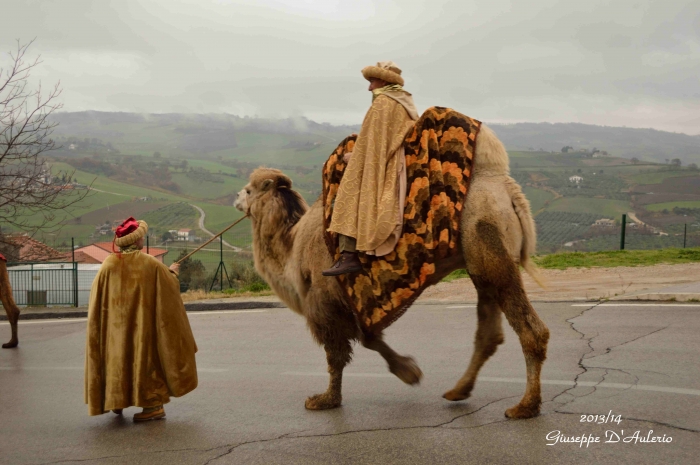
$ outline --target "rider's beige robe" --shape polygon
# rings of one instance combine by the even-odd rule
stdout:
[[[344,173],[335,202],[333,214],[329,230],[337,233],[356,238],[356,250],[376,255],[384,255],[392,251],[400,235],[402,224],[402,193],[400,187],[405,188],[405,160],[403,154],[403,140],[418,117],[411,95],[405,92],[386,92],[377,96],[365,117],[352,154]],[[403,168],[404,186],[400,183]]]

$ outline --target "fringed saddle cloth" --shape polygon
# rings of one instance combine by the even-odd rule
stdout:
[[[394,251],[382,257],[358,254],[365,270],[360,272],[336,277],[346,292],[348,305],[355,310],[363,332],[377,334],[399,318],[428,286],[435,283],[435,263],[456,253],[459,249],[459,218],[470,183],[476,140],[481,123],[451,109],[431,106],[416,123],[404,141],[406,161],[407,184],[403,231]],[[357,135],[352,135],[342,141],[324,165],[323,174],[324,227],[326,243],[332,256],[339,259],[338,236],[328,231],[332,215],[334,202],[346,165],[343,159],[344,154],[352,152]]]

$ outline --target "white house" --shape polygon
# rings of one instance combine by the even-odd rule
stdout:
[[[569,179],[569,181],[573,183],[578,184],[583,181],[583,178],[580,176],[574,175],[576,176],[571,176]]]
[[[194,234],[192,230],[190,229],[179,229],[177,232],[177,239],[180,241],[192,241],[194,238]]]

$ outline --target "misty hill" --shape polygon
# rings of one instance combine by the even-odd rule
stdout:
[[[334,126],[327,123],[318,123],[302,117],[281,119],[254,118],[223,114],[152,114],[118,113],[89,111],[56,114],[53,119],[60,124],[54,132],[64,146],[61,156],[71,156],[68,148],[72,142],[79,153],[89,153],[115,149],[128,154],[151,154],[158,150],[167,156],[182,158],[203,157],[208,158],[231,157],[245,161],[275,164],[291,162],[309,166],[322,163],[338,143],[349,134],[359,131],[359,125]],[[570,146],[576,150],[597,148],[613,156],[659,162],[680,158],[684,164],[700,162],[700,137],[648,129],[619,128],[572,123],[520,123],[508,125],[490,124],[509,150],[560,152],[563,147]]]
[[[604,150],[612,155],[625,158],[637,157],[638,159],[663,163],[674,158],[679,158],[685,163],[700,163],[700,136],[693,136],[656,130],[599,126],[574,123],[519,123],[506,125],[489,124],[508,148],[512,150],[528,150],[561,151],[562,147],[570,146],[576,149],[594,149]]]

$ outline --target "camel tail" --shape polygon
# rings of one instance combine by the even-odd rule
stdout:
[[[525,196],[521,188],[514,179],[508,177],[507,186],[512,202],[515,211],[519,219],[522,231],[523,238],[520,253],[520,264],[526,271],[541,287],[545,288],[546,286],[539,270],[530,257],[536,253],[536,229],[534,220],[531,213],[530,203]]]

